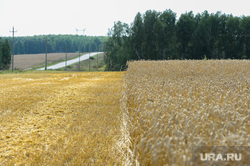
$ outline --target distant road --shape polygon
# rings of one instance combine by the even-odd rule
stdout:
[[[91,57],[96,55],[99,54],[104,53],[102,52],[93,52],[89,54],[90,53],[88,53],[81,56],[80,57],[80,61],[81,61],[85,60],[89,58],[89,56]],[[65,67],[65,62],[61,62],[59,63],[58,63],[54,65],[51,66],[47,66],[48,71],[49,70],[52,70],[61,68]],[[71,60],[69,60],[67,62],[67,66],[70,65],[74,64],[75,63],[79,62],[79,57]],[[45,70],[45,67],[37,69],[38,70]]]

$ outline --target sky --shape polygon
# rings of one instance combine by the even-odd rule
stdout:
[[[235,16],[250,16],[250,1],[248,0],[200,0],[0,0],[0,36],[12,36],[11,32],[13,25],[16,31],[15,36],[28,36],[54,34],[77,34],[76,28],[80,30],[86,29],[83,31],[78,31],[78,35],[106,36],[109,29],[113,27],[115,21],[120,21],[129,24],[133,22],[135,15],[140,11],[143,15],[148,9],[162,12],[167,9],[170,9],[177,14],[177,18],[183,13],[191,11],[195,14],[204,12],[206,10],[210,13],[215,13],[218,11],[228,14],[232,14]]]

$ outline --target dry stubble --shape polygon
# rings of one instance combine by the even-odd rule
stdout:
[[[46,72],[38,74],[8,74],[0,76],[0,92],[1,96],[0,105],[0,165],[8,165],[15,164],[20,165],[24,164],[33,165],[61,165],[65,164],[74,165],[88,165],[112,164],[117,162],[115,145],[120,131],[119,122],[120,111],[120,106],[119,102],[120,98],[121,80],[123,73],[119,72],[91,73],[51,73]]]

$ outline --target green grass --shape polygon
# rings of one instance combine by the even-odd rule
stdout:
[[[20,70],[13,70],[13,73],[12,70],[0,70],[0,74],[7,74],[16,73],[20,73],[22,71]]]
[[[14,69],[12,73],[12,70],[0,70],[0,75],[11,74],[20,74],[25,73],[23,74],[38,73],[60,73],[60,71],[50,70],[39,71],[37,70],[23,70],[15,69],[15,71]]]

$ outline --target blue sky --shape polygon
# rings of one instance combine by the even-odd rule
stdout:
[[[14,27],[18,32],[14,35],[21,36],[29,36],[45,34],[76,34],[76,28],[81,29],[85,29],[85,35],[91,35],[96,36],[103,35],[107,35],[108,29],[112,27],[115,21],[121,21],[130,24],[133,20],[137,12],[144,13],[147,9],[162,11],[169,9],[177,13],[177,18],[184,12],[193,10],[194,14],[202,12],[207,9],[209,13],[214,13],[218,11],[228,14],[232,14],[235,16],[250,16],[250,0],[239,0],[235,1],[223,0],[158,0],[104,0],[0,0],[0,36],[11,36],[10,30]]]

